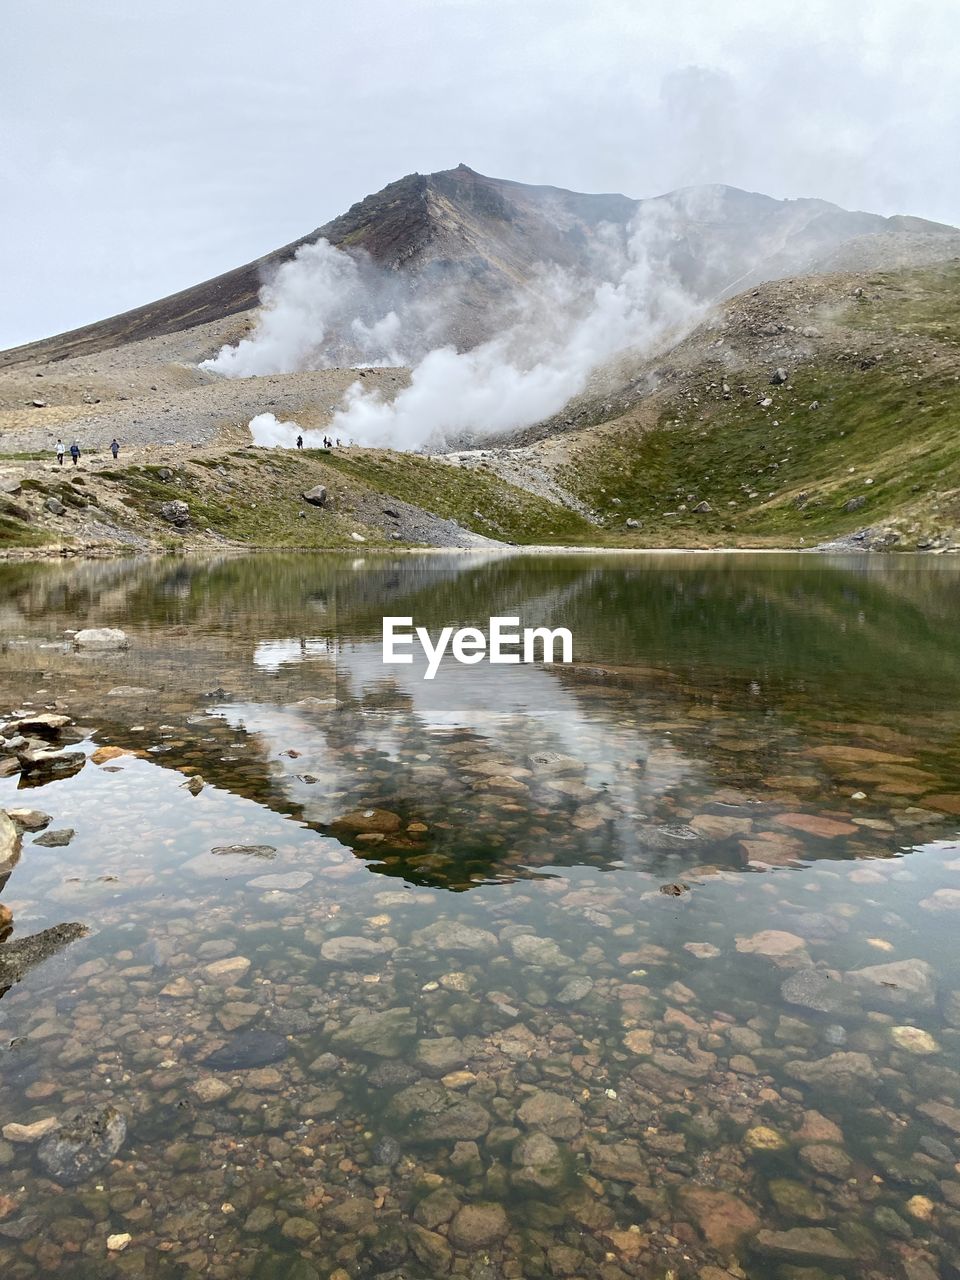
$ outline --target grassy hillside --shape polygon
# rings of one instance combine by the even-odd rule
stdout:
[[[497,478],[492,472],[464,469],[424,456],[383,451],[364,451],[348,454],[326,454],[327,464],[343,475],[379,493],[405,501],[452,520],[477,533],[500,540],[522,544],[571,545],[593,541],[596,530],[583,516]]]
[[[915,546],[942,540],[960,523],[960,267],[945,269],[900,273],[875,278],[842,314],[842,341],[822,343],[814,358],[790,370],[787,384],[771,385],[772,368],[758,362],[721,375],[705,367],[694,375],[697,391],[665,396],[654,429],[626,416],[611,429],[581,436],[560,479],[604,518],[610,536],[622,542],[626,518],[638,519],[643,527],[631,535],[637,543],[712,545],[733,542],[749,545],[809,543],[879,525],[899,535],[898,545]],[[702,501],[710,505],[707,513],[693,511]]]

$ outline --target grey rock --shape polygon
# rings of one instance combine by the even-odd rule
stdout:
[[[852,993],[844,988],[843,984],[821,971],[810,967],[793,971],[781,985],[781,994],[788,1003],[819,1012],[834,1013],[849,1009],[856,1001]]]
[[[439,921],[415,932],[412,937],[413,946],[439,951],[468,954],[489,954],[499,949],[499,942],[495,935],[483,929],[452,921]]]
[[[67,509],[63,503],[54,497],[48,497],[44,504],[45,509],[51,514],[60,517],[66,514]]]
[[[552,939],[525,934],[510,939],[509,946],[516,958],[526,963],[552,969],[569,967],[573,962],[570,957],[566,956]]]
[[[788,1061],[783,1069],[790,1078],[811,1086],[843,1095],[854,1096],[876,1084],[880,1077],[870,1058],[865,1053],[841,1051],[813,1061],[797,1060]]]
[[[176,499],[161,503],[160,514],[163,519],[177,527],[181,528],[187,525],[190,519],[190,510],[188,504],[182,500]]]
[[[513,1148],[513,1164],[519,1166],[513,1176],[514,1185],[537,1190],[549,1190],[558,1188],[566,1177],[561,1150],[555,1141],[543,1132],[534,1132],[523,1137]]]
[[[0,945],[0,992],[20,981],[28,970],[88,933],[87,927],[79,923],[64,923],[25,937]]]
[[[526,1099],[518,1109],[518,1117],[527,1129],[538,1129],[554,1138],[569,1139],[574,1138],[582,1129],[582,1113],[580,1107],[574,1100],[550,1091],[539,1090]]]
[[[276,851],[275,847],[263,845],[236,845],[216,846],[211,849],[211,854],[219,856],[230,856],[237,855],[269,860],[275,857]]]
[[[37,846],[58,848],[68,846],[76,833],[73,828],[47,831],[34,839],[32,843]]]
[[[924,1010],[932,1009],[936,1000],[936,981],[934,971],[928,962],[915,958],[863,967],[845,974],[845,983],[857,992],[864,1004],[874,1008]]]
[[[20,831],[39,831],[50,826],[51,819],[49,813],[45,813],[40,809],[7,809],[6,815]]]
[[[699,514],[705,514],[712,513],[713,508],[710,503],[705,500],[702,500],[693,507],[693,512]]]
[[[37,1150],[38,1161],[49,1176],[62,1185],[77,1185],[106,1165],[120,1150],[126,1138],[127,1124],[125,1116],[114,1107],[108,1105],[73,1114],[57,1129],[43,1138]]]
[[[395,943],[394,939],[371,939],[363,937],[344,935],[325,940],[320,949],[322,958],[332,963],[349,965],[382,958],[394,949]]]
[[[338,1048],[385,1058],[399,1057],[406,1044],[416,1033],[417,1028],[416,1019],[409,1007],[399,1007],[379,1012],[365,1010],[358,1013],[347,1026],[334,1033],[333,1042]]]
[[[283,1036],[271,1031],[249,1030],[234,1035],[225,1045],[206,1056],[202,1061],[213,1070],[239,1070],[270,1065],[286,1058],[290,1050],[289,1043]]]
[[[83,650],[121,650],[129,647],[129,639],[121,629],[105,627],[107,628],[89,628],[78,631],[73,638],[74,647]]]
[[[592,979],[585,976],[572,978],[563,985],[556,997],[557,1002],[565,1005],[577,1003],[590,994],[594,985]]]
[[[477,1140],[488,1133],[491,1123],[490,1115],[480,1103],[447,1089],[438,1082],[422,1080],[405,1088],[395,1095],[389,1106],[389,1113],[397,1120],[413,1126],[419,1138],[426,1141]]]
[[[86,763],[86,755],[80,750],[67,751],[32,747],[17,752],[17,757],[24,773],[33,773],[63,776],[71,776],[82,769]]]
[[[466,1061],[466,1054],[462,1041],[455,1037],[441,1037],[419,1040],[415,1050],[415,1061],[425,1072],[443,1075],[463,1065]]]
[[[327,500],[327,490],[325,486],[321,485],[317,485],[301,494],[302,499],[306,502],[317,507],[325,507]]]
[[[400,1145],[396,1139],[388,1135],[377,1140],[372,1147],[371,1152],[374,1163],[379,1166],[394,1167],[402,1156]]]
[[[753,1243],[758,1252],[792,1262],[810,1262],[849,1263],[854,1261],[854,1256],[845,1244],[830,1229],[819,1227],[797,1227],[784,1231],[762,1230],[756,1236]]]

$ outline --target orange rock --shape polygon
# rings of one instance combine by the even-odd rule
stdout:
[[[842,1130],[832,1121],[816,1110],[805,1111],[803,1123],[796,1136],[801,1141],[806,1142],[843,1144],[844,1140]]]
[[[741,953],[756,954],[773,957],[783,956],[803,949],[805,945],[804,939],[794,934],[779,930],[764,930],[748,937],[739,937],[736,942],[736,950]]]
[[[785,813],[777,816],[776,821],[780,824],[822,838],[832,838],[858,834],[858,829],[854,824],[819,815],[800,813]]]
[[[720,1250],[732,1251],[745,1236],[755,1233],[760,1227],[759,1215],[742,1200],[730,1193],[705,1187],[691,1186],[680,1190],[679,1199],[682,1210],[691,1218],[709,1244]]]
[[[960,793],[949,793],[924,796],[923,803],[925,807],[950,814],[960,815]]]
[[[98,765],[107,763],[122,756],[126,755],[143,756],[142,752],[114,746],[103,746],[96,749],[92,754],[90,758],[93,763]]]

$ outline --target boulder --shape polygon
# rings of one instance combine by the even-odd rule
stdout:
[[[856,1003],[855,995],[840,982],[821,970],[804,968],[791,973],[781,985],[781,994],[788,1003],[822,1013],[833,1013],[847,1010]]]
[[[302,492],[301,496],[303,500],[311,505],[322,508],[326,505],[327,499],[327,490],[325,486],[321,485],[317,485],[306,491]]]
[[[364,1010],[358,1013],[347,1026],[334,1033],[333,1042],[339,1049],[369,1054],[376,1057],[391,1058],[400,1056],[406,1044],[416,1033],[417,1027],[416,1018],[409,1007],[398,1007],[382,1011],[372,1011]]]
[[[814,1061],[795,1060],[786,1062],[784,1070],[790,1078],[813,1087],[845,1095],[854,1096],[878,1082],[879,1075],[871,1060],[866,1054],[858,1052],[838,1052]]]
[[[784,1231],[764,1230],[758,1233],[754,1241],[756,1249],[763,1254],[792,1263],[820,1263],[845,1264],[854,1262],[854,1256],[849,1249],[831,1230],[820,1227],[797,1227]]]
[[[467,1057],[462,1041],[455,1037],[439,1037],[420,1040],[416,1046],[415,1057],[416,1064],[429,1074],[443,1075],[463,1065],[466,1061]]]
[[[397,831],[403,823],[398,814],[376,808],[351,811],[336,819],[332,826],[335,831],[342,831],[346,833],[373,833],[390,834]]]
[[[129,641],[125,633],[121,629],[105,627],[85,629],[78,631],[73,638],[74,647],[81,650],[121,650],[129,647]]]
[[[412,944],[419,948],[426,948],[434,951],[470,954],[489,954],[499,949],[499,942],[496,935],[486,930],[454,921],[442,920],[413,933]]]
[[[40,835],[36,836],[32,843],[36,846],[55,848],[69,846],[76,832],[71,828],[64,829],[47,831]]]
[[[43,830],[52,821],[51,816],[41,811],[27,808],[15,808],[6,810],[6,815],[17,827],[22,832],[35,832]]]
[[[560,1186],[566,1177],[560,1146],[544,1132],[535,1132],[524,1136],[513,1148],[513,1164],[518,1167],[512,1176],[514,1185],[535,1190],[552,1190]]]
[[[64,504],[56,498],[51,496],[45,501],[44,506],[49,513],[59,517],[65,515],[67,510]]]
[[[321,947],[321,956],[328,962],[347,965],[360,964],[368,960],[384,958],[396,945],[394,939],[371,939],[363,937],[343,935],[326,940]]]
[[[463,1206],[450,1223],[449,1239],[456,1248],[466,1252],[471,1252],[491,1246],[508,1234],[509,1222],[506,1213],[501,1205],[492,1203],[480,1203]]]
[[[190,519],[190,510],[187,503],[179,499],[174,499],[161,504],[160,513],[162,518],[176,527],[181,528],[188,524]]]
[[[39,1162],[48,1176],[62,1185],[77,1185],[102,1168],[116,1155],[125,1141],[127,1130],[127,1119],[114,1107],[109,1105],[75,1113],[55,1130],[42,1139],[37,1154]]]
[[[70,943],[86,935],[89,929],[79,923],[65,923],[3,944],[0,948],[0,989],[5,989],[20,981],[29,969],[45,960]],[[0,910],[0,932],[2,932],[2,910]]]
[[[580,1107],[574,1100],[550,1091],[538,1090],[521,1104],[518,1110],[518,1116],[524,1126],[530,1129],[538,1129],[555,1138],[572,1139],[579,1133],[582,1127],[582,1115]]]
[[[19,858],[21,846],[21,836],[20,831],[10,815],[4,811],[0,809],[0,873],[6,867],[12,867]]]
[[[848,972],[843,981],[858,994],[865,1005],[883,1009],[927,1010],[933,1008],[936,998],[936,981],[933,969],[925,960],[912,958],[862,968]]]
[[[696,1225],[709,1245],[725,1253],[733,1251],[745,1236],[753,1235],[760,1228],[760,1217],[746,1202],[731,1193],[702,1186],[691,1185],[682,1189],[679,1194],[680,1208]]]

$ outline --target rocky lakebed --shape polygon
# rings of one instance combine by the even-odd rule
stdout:
[[[389,560],[297,556],[0,566],[0,1274],[12,1280],[42,1276],[425,1280],[433,1277],[703,1280],[958,1280],[960,1247],[960,570],[939,562],[803,557],[493,557],[466,555]],[[569,626],[576,642],[571,666],[443,666],[435,682],[380,662],[380,617],[404,614],[431,626],[518,613],[527,625]]]

